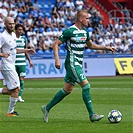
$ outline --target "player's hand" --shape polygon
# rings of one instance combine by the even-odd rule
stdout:
[[[2,55],[3,58],[7,58],[11,55],[10,54],[8,51],[7,53],[3,53],[3,57]]]
[[[58,59],[59,60],[55,60],[55,67],[58,69],[60,69],[60,60]]]
[[[30,68],[32,68],[34,66],[32,62],[30,60],[29,65],[30,63]]]
[[[31,49],[29,49],[28,48],[27,53],[31,54],[35,54],[36,53],[35,50]]]
[[[111,51],[113,52],[111,53],[114,53],[118,50],[114,47],[106,47],[106,50]]]

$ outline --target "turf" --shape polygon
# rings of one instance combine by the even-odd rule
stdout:
[[[129,133],[133,132],[133,127],[132,123],[133,117],[132,113],[133,113],[132,107],[133,101],[133,94],[132,90],[133,82],[132,76],[120,76],[118,77],[107,77],[87,78],[90,82],[91,86],[91,92],[93,103],[93,107],[96,113],[100,114],[104,114],[105,116],[101,121],[92,123],[89,120],[87,111],[81,97],[81,88],[77,85],[75,86],[73,92],[51,110],[49,114],[49,123],[44,123],[42,118],[41,107],[43,104],[47,104],[58,90],[63,87],[63,79],[42,79],[38,80],[38,79],[31,80],[25,79],[25,90],[23,96],[25,103],[17,103],[16,107],[16,111],[20,112],[20,117],[7,117],[6,114],[8,108],[9,100],[9,96],[0,95],[0,133]],[[117,124],[110,124],[107,118],[108,112],[113,109],[117,109],[122,113],[123,117],[121,122]],[[2,84],[2,80],[0,83]]]

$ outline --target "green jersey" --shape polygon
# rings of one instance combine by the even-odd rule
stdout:
[[[83,56],[84,50],[85,44],[86,46],[86,41],[89,41],[90,39],[88,31],[87,32],[86,28],[84,28],[80,30],[74,25],[73,25],[67,29],[63,32],[61,36],[59,36],[59,40],[64,43],[65,41],[67,45],[66,44],[67,48],[67,53],[66,62],[73,65],[78,65],[82,66]]]
[[[88,31],[84,28],[81,30],[80,30],[74,25],[73,25],[67,29],[63,32],[61,36],[59,36],[59,40],[64,43],[65,42],[66,42],[67,54],[65,62],[66,75],[64,79],[66,83],[67,82],[68,82],[74,85],[78,82],[78,83],[82,82],[87,79],[86,78],[83,73],[82,69],[82,65],[83,59],[84,48],[86,44],[86,41],[89,41],[90,39]]]
[[[26,53],[19,53],[21,54],[16,54],[16,60],[15,65],[18,66],[22,65],[22,66],[26,65],[25,54]],[[20,37],[16,39],[17,50],[18,49],[25,49],[26,47],[26,39],[24,37],[20,36]]]

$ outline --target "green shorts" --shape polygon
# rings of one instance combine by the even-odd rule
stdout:
[[[68,82],[74,85],[77,83],[80,83],[87,79],[84,75],[83,72],[82,68],[80,66],[76,65],[72,67],[68,65],[65,66],[66,70],[66,75],[64,79],[65,82]]]
[[[18,66],[14,66],[16,67],[16,71],[17,71],[19,77],[25,77],[26,75],[26,66],[24,65],[16,65]]]

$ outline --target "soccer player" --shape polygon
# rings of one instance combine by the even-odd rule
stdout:
[[[13,33],[14,27],[15,26],[14,19],[11,17],[6,17],[4,23],[6,28],[5,29],[1,36],[0,49],[0,57],[2,57],[1,62],[1,70],[2,76],[3,74],[5,88],[0,88],[0,93],[8,95],[10,95],[10,99],[9,106],[7,114],[7,116],[18,116],[19,114],[14,110],[18,97],[18,96],[20,89],[20,84],[18,75],[15,69],[16,52],[19,53],[25,53],[27,52],[34,55],[35,51],[31,49],[16,49],[16,36],[14,32]]]
[[[27,58],[31,68],[32,66],[33,68],[33,64],[28,53],[19,53],[21,54],[16,54],[16,60],[15,64],[16,70],[18,74],[20,82],[20,92],[18,98],[18,102],[24,102],[24,99],[23,101],[22,96],[24,88],[24,78],[26,75],[26,64],[25,55],[26,57]],[[19,24],[16,24],[15,27],[15,31],[17,39],[16,37],[17,50],[18,49],[26,49],[26,38],[22,36],[23,32],[24,32],[23,29],[24,28],[23,25]]]
[[[58,46],[65,42],[67,43],[67,55],[65,60],[65,64],[66,74],[64,79],[65,83],[64,84],[64,88],[57,92],[53,98],[47,105],[43,105],[41,108],[43,114],[44,122],[48,122],[48,114],[52,107],[56,105],[58,103],[65,97],[71,93],[76,82],[77,83],[78,83],[82,89],[82,97],[88,111],[90,120],[92,122],[101,120],[104,116],[105,115],[99,115],[94,112],[92,106],[92,102],[90,92],[90,84],[87,79],[83,73],[82,68],[83,54],[85,45],[87,44],[88,48],[98,50],[108,50],[114,52],[115,52],[116,49],[112,47],[99,46],[99,45],[93,43],[90,38],[89,35],[89,34],[85,27],[87,27],[89,22],[89,16],[88,12],[84,10],[81,10],[77,12],[76,19],[76,23],[64,31],[54,43],[53,46],[54,53],[55,59],[55,67],[59,70],[61,65],[58,53]]]

